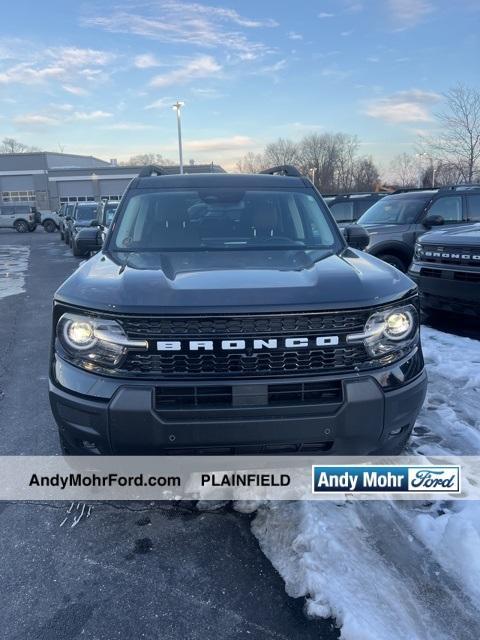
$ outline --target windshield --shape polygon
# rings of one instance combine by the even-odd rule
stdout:
[[[104,210],[104,223],[106,227],[110,226],[118,206],[118,204],[106,204]]]
[[[310,191],[284,189],[273,191],[226,189],[189,189],[181,191],[148,192],[132,196],[121,216],[109,246],[109,250],[178,250],[295,248],[332,248],[335,242],[333,232],[326,215],[318,201]]]
[[[88,205],[77,208],[75,216],[75,219],[79,221],[86,221],[94,219],[96,217],[97,209],[97,204]]]
[[[412,198],[394,197],[386,197],[376,203],[367,210],[358,220],[358,224],[410,224],[414,222],[428,200],[427,198]]]

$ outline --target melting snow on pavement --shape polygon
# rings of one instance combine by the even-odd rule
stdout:
[[[25,291],[25,274],[28,269],[28,263],[30,251],[29,247],[19,246],[0,246],[0,299],[4,298],[8,296],[17,295]]]
[[[264,552],[285,580],[287,592],[294,597],[305,596],[307,615],[326,617],[334,615],[341,630],[341,638],[347,640],[479,640],[480,631],[480,503],[469,501],[424,503],[420,502],[276,502],[259,506],[252,528]],[[427,400],[418,419],[408,453],[447,455],[480,455],[480,342],[423,327],[422,338],[429,379]],[[252,510],[255,505],[237,503],[238,510]]]

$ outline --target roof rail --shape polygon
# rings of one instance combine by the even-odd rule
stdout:
[[[138,177],[149,177],[153,175],[159,176],[164,174],[165,176],[166,172],[163,167],[162,167],[158,165],[146,165],[146,166],[142,168],[138,175],[140,176]]]
[[[468,190],[475,190],[480,189],[480,184],[477,184],[473,183],[471,184],[460,184],[443,186],[439,188],[439,191],[448,191],[463,190],[461,189]]]
[[[263,170],[259,172],[260,174],[279,175],[287,176],[292,177],[302,177],[302,175],[297,168],[292,165],[280,165],[267,169]]]
[[[403,188],[400,188],[386,195],[393,195],[397,194],[410,192],[427,191],[437,191],[441,188],[439,187],[424,187],[414,188],[407,187]]]
[[[322,194],[323,199],[328,197],[333,198],[345,198],[345,199],[358,197],[365,196],[385,196],[391,194],[384,192],[351,192],[353,193]]]

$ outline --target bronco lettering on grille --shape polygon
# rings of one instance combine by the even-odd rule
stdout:
[[[190,340],[182,341],[178,340],[168,341],[156,341],[156,347],[158,351],[180,351],[184,348],[189,351],[214,351],[216,348],[225,351],[239,351],[252,350],[256,351],[266,349],[291,349],[306,348],[314,346],[321,347],[335,346],[339,344],[339,336],[320,336],[315,338],[299,337],[283,338],[279,340],[275,338],[260,339],[216,340]]]

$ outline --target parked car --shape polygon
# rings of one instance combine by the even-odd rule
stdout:
[[[106,239],[106,235],[115,215],[118,205],[118,201],[102,201],[98,207],[96,220],[92,220],[89,226],[78,230],[75,242],[75,255],[79,257],[88,257],[92,252],[96,252]],[[97,234],[93,237],[89,227],[97,227]]]
[[[367,209],[387,194],[372,192],[364,192],[366,193],[332,194],[323,196],[325,201],[328,205],[337,223],[341,226],[356,222]]]
[[[383,198],[367,210],[357,222],[366,228],[370,236],[370,241],[366,250],[371,254],[382,259],[405,273],[412,260],[416,240],[432,227],[440,225],[456,226],[480,221],[480,186],[472,185],[455,185],[438,189],[424,190],[401,190]]]
[[[405,446],[425,396],[426,380],[419,334],[418,290],[411,279],[362,250],[369,239],[360,225],[348,225],[342,234],[319,193],[294,167],[276,167],[257,175],[207,174],[164,175],[160,167],[144,167],[127,188],[103,247],[96,227],[82,233],[98,243],[99,252],[81,265],[55,293],[50,368],[50,400],[64,453],[95,454],[157,453],[181,454],[208,453],[345,453],[398,452]]]
[[[418,284],[422,310],[429,315],[439,314],[445,311],[471,315],[480,318],[480,223],[453,228],[439,229],[422,235],[416,244],[414,258],[409,271],[410,277]],[[480,200],[480,195],[475,196]]]
[[[41,224],[47,233],[52,233],[56,231],[59,227],[59,218],[57,213],[49,210],[44,211],[39,211],[40,216],[40,220],[39,224]]]
[[[21,233],[30,232],[34,231],[37,225],[35,221],[35,212],[33,207],[26,205],[4,204],[0,204],[0,228],[12,228]]]
[[[71,217],[75,206],[74,203],[62,203],[58,212],[60,238],[65,241],[65,236],[66,218]]]
[[[72,249],[74,256],[76,250],[75,239],[76,235],[81,228],[88,226],[90,226],[91,222],[96,219],[99,206],[97,202],[76,202],[73,211],[70,216],[66,216],[65,221],[65,241]]]

